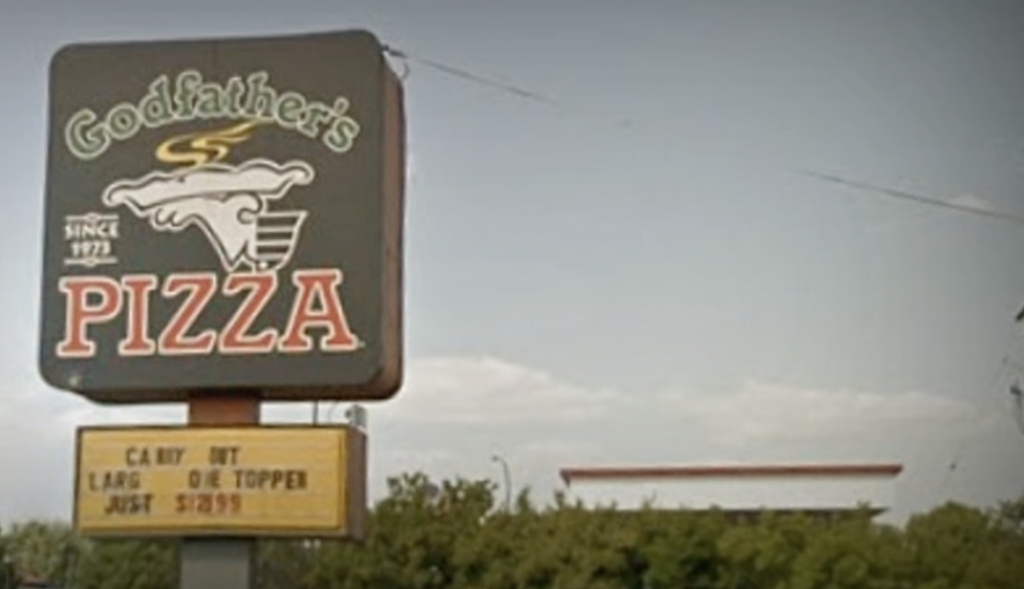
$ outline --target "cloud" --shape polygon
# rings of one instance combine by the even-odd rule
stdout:
[[[414,360],[408,366],[405,385],[397,398],[382,404],[366,404],[370,414],[371,494],[383,492],[386,477],[403,472],[423,471],[437,477],[495,477],[499,474],[490,458],[499,452],[515,465],[517,479],[524,484],[549,474],[550,483],[556,477],[557,461],[588,445],[573,441],[561,441],[544,428],[563,433],[606,419],[622,397],[614,393],[590,390],[561,381],[545,372],[489,357],[451,357]],[[13,394],[0,400],[0,461],[20,476],[6,477],[0,488],[0,522],[23,516],[64,517],[70,516],[75,429],[82,425],[183,424],[187,415],[182,405],[140,406],[100,406],[70,394],[37,388],[32,394]],[[279,423],[310,422],[310,404],[269,404],[264,410],[264,421]],[[321,415],[338,420],[345,413],[342,406],[323,409]]]
[[[865,391],[821,390],[765,383],[748,379],[735,391],[717,395],[670,393],[660,395],[658,401],[660,409],[696,422],[708,430],[708,441],[732,447],[754,447],[765,444],[785,442],[809,442],[826,443],[829,439],[845,440],[851,437],[897,435],[924,427],[937,428],[948,433],[965,423],[972,423],[977,417],[974,407],[965,402],[917,392],[893,393],[885,394]]]
[[[394,400],[382,406],[378,412],[384,418],[396,421],[439,424],[480,425],[490,426],[523,423],[578,423],[606,418],[615,404],[623,400],[619,395],[608,391],[590,390],[560,381],[545,372],[488,357],[451,357],[421,360],[410,365],[405,387]]]
[[[386,491],[386,478],[405,472],[422,471],[434,478],[491,478],[503,492],[503,470],[491,457],[498,454],[509,463],[513,489],[530,487],[541,502],[562,485],[557,471],[564,466],[781,462],[898,461],[908,466],[901,478],[900,511],[916,511],[953,496],[983,504],[1015,493],[1024,483],[1018,464],[1019,436],[1009,418],[993,409],[986,413],[967,401],[924,392],[830,390],[748,379],[722,391],[676,389],[662,394],[595,390],[573,384],[541,370],[490,357],[417,358],[409,363],[405,387],[392,401],[369,405],[370,493],[376,500]],[[182,423],[186,417],[182,406],[99,407],[71,395],[38,389],[32,394],[11,394],[0,399],[0,462],[8,469],[0,488],[0,524],[16,517],[70,517],[75,426],[79,425]],[[267,422],[310,422],[310,404],[269,405],[264,413]],[[336,421],[344,412],[339,408],[330,412]]]
[[[995,210],[989,201],[980,197],[968,193],[949,200],[949,204],[972,209],[991,212]]]
[[[391,475],[410,472],[425,472],[435,477],[435,473],[450,471],[459,461],[459,454],[453,451],[437,449],[405,447],[400,446],[390,448],[378,453],[374,451],[372,460],[387,466],[383,469],[379,469],[385,474],[384,478]]]
[[[1016,496],[1024,486],[1024,475],[1018,467],[1020,441],[1009,415],[992,408],[983,409],[970,401],[924,392],[882,392],[847,390],[827,390],[771,383],[748,379],[734,389],[715,394],[671,392],[658,395],[656,406],[661,417],[690,432],[703,455],[698,463],[819,462],[897,462],[905,467],[897,482],[897,503],[887,519],[897,522],[914,513],[951,499],[984,506]]]

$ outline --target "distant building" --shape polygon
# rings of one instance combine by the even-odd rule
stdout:
[[[844,515],[865,508],[877,515],[892,508],[895,494],[895,480],[904,467],[898,464],[815,464],[809,465],[608,467],[562,468],[560,473],[570,499],[591,508],[614,506],[622,510],[638,510],[646,504],[655,509],[721,510],[734,516],[750,516],[766,510],[789,513],[802,513],[829,518]]]

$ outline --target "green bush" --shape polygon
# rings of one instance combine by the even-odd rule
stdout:
[[[438,493],[428,492],[432,483],[422,473],[391,479],[388,496],[374,506],[365,543],[327,542],[316,545],[295,541],[266,541],[260,546],[257,579],[263,589],[1004,589],[1024,588],[1024,498],[987,511],[951,503],[913,517],[901,528],[875,523],[866,513],[826,522],[798,515],[765,514],[752,520],[734,521],[724,513],[588,510],[558,497],[551,507],[538,508],[524,490],[508,512],[496,504],[492,482],[459,480],[441,482]],[[177,589],[177,543],[172,541],[87,542],[75,537],[64,523],[25,522],[0,533],[0,557],[9,556],[20,574],[48,578],[71,589]]]

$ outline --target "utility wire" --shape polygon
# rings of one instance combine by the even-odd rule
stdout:
[[[541,94],[522,89],[515,85],[499,81],[494,78],[485,76],[439,62],[425,58],[413,56],[404,51],[385,45],[384,52],[402,61],[416,62],[461,79],[471,82],[487,86],[516,95],[522,98],[542,103],[549,106],[561,108],[560,103]]]
[[[1024,226],[1024,216],[956,203],[936,197],[919,194],[871,183],[841,175],[800,168],[790,168],[789,171],[805,178],[854,189],[884,197],[900,200],[951,212],[978,216]],[[414,55],[395,47],[384,46],[385,53],[407,64],[416,63],[464,81],[481,85],[570,114],[578,114],[582,109],[570,106],[546,94],[524,88],[516,84],[430,59]],[[623,128],[636,128],[636,122],[629,118],[599,114],[601,119]],[[743,160],[750,162],[750,154],[743,154]]]
[[[407,63],[417,63],[440,72],[467,82],[489,87],[496,90],[561,111],[566,114],[575,114],[583,110],[581,107],[570,107],[562,101],[532,90],[526,89],[519,85],[501,80],[496,76],[485,75],[423,57],[412,55],[405,51],[386,45],[383,52]],[[631,127],[633,123],[632,119],[602,116],[605,120],[613,120],[618,127]]]
[[[1024,216],[961,204],[927,196],[850,179],[835,175],[808,170],[804,170],[802,174],[806,176],[816,178],[823,181],[858,189],[894,198],[913,202],[924,205],[1011,222],[1020,225],[1024,225]]]

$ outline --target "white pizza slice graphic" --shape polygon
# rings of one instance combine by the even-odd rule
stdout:
[[[279,200],[296,185],[307,185],[313,181],[315,172],[307,162],[295,161],[282,165],[263,159],[254,159],[237,166],[215,163],[169,172],[153,172],[141,178],[117,181],[103,193],[103,201],[108,207],[126,206],[139,217],[148,220],[155,231],[179,232],[193,223],[203,231],[216,251],[226,271],[234,271],[244,267],[250,270],[276,270],[288,262],[294,250],[300,230],[307,213],[303,211],[269,211],[267,202]]]

